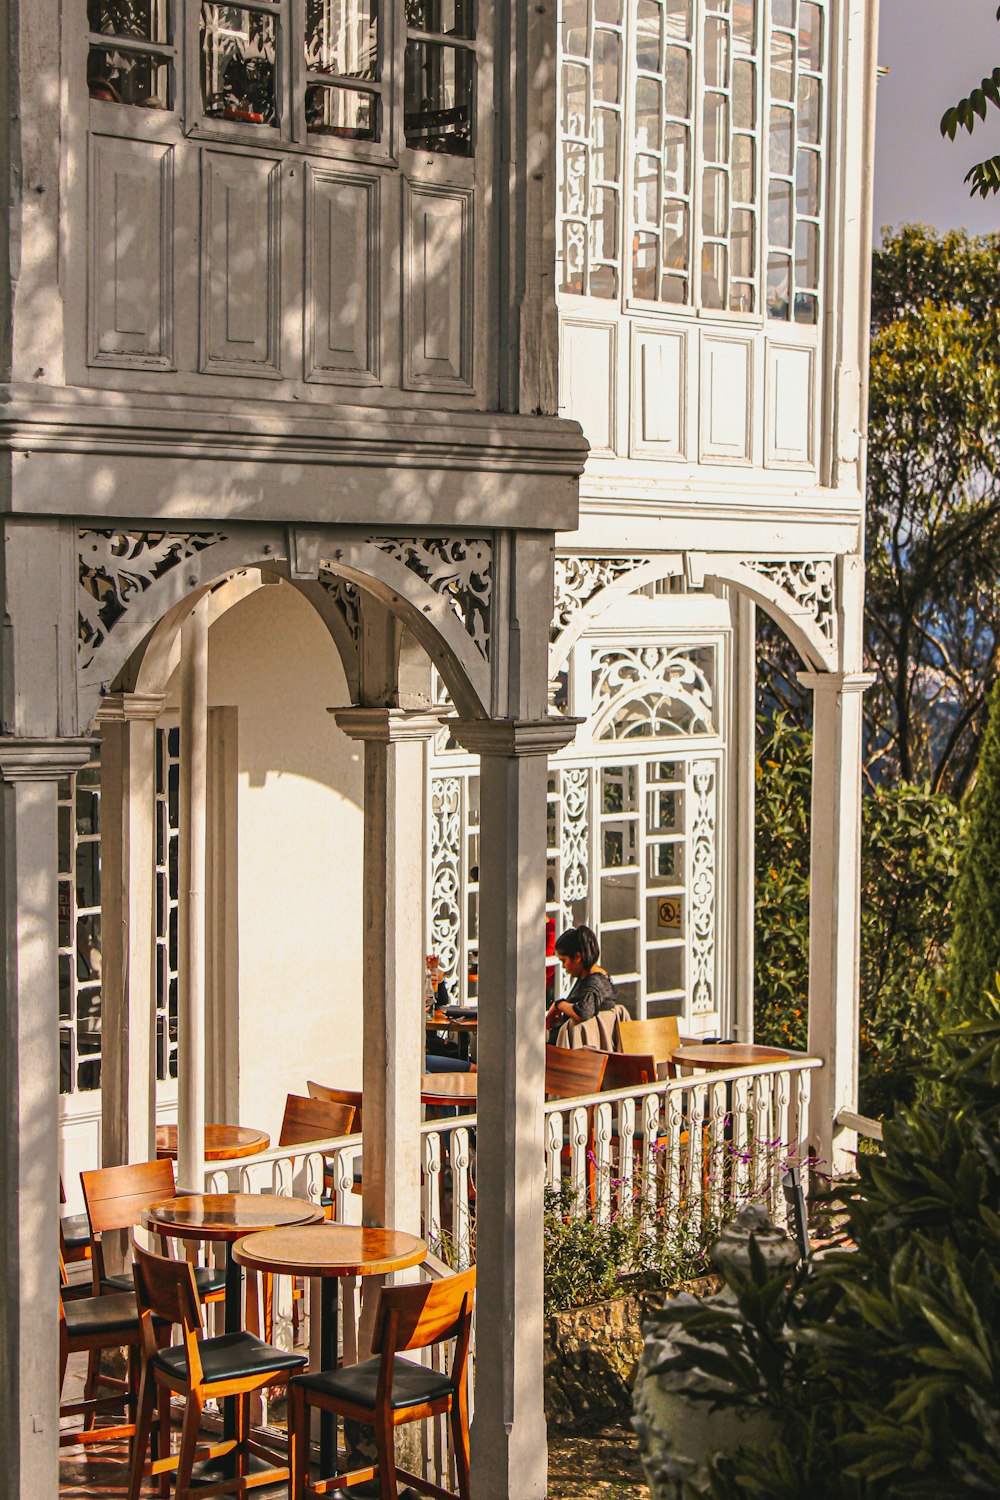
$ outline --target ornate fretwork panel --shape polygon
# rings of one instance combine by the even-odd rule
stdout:
[[[450,602],[452,608],[484,659],[490,660],[491,603],[493,580],[493,551],[491,543],[485,538],[453,537],[370,537],[370,543],[404,565]]]
[[[555,598],[553,618],[550,630],[550,640],[554,641],[570,626],[577,615],[595,596],[640,566],[646,559],[635,557],[612,557],[557,557],[555,564]]]
[[[431,805],[430,936],[431,950],[437,954],[451,994],[458,995],[460,987],[463,916],[463,875],[462,864],[464,779],[456,776],[433,778],[431,785]]]
[[[591,772],[588,767],[565,768],[561,773],[562,805],[561,837],[560,842],[561,898],[564,905],[587,900],[590,890],[590,826]]]
[[[788,595],[798,609],[811,615],[818,629],[831,645],[835,643],[837,626],[836,611],[835,570],[832,559],[774,559],[770,560],[749,560],[746,565]]]
[[[90,666],[96,652],[136,598],[150,588],[155,582],[187,559],[226,539],[223,533],[167,532],[119,532],[108,530],[80,530],[79,535],[79,589],[78,638],[81,669]]]
[[[709,646],[694,649],[652,645],[632,648],[610,647],[595,650],[592,657],[593,738],[616,740],[714,734],[717,728],[714,711],[714,690],[716,670],[716,648]]]
[[[693,808],[691,819],[690,851],[691,865],[690,892],[690,989],[692,1010],[696,1013],[714,1010],[716,1003],[717,808],[717,766],[711,760],[693,762],[690,768]]]
[[[356,643],[359,641],[361,629],[361,597],[359,589],[347,580],[333,575],[321,573],[319,579],[320,584],[332,600],[343,620],[351,639]]]

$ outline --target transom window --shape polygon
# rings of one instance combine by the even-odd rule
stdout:
[[[814,324],[818,317],[823,129],[824,9],[816,0],[563,0],[560,33],[560,186],[559,287],[565,293],[648,304],[760,315]],[[767,193],[766,240],[759,206]]]
[[[107,103],[170,110],[180,106],[185,81],[196,97],[186,99],[186,120],[251,130],[292,142],[318,137],[389,144],[392,100],[386,57],[393,49],[402,52],[400,106],[403,142],[411,149],[466,156],[473,153],[476,81],[476,41],[473,0],[251,0],[236,5],[205,0],[88,0],[89,50],[87,79],[90,98]]]

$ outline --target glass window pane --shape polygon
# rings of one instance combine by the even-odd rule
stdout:
[[[667,122],[665,129],[666,136],[664,158],[665,190],[674,193],[687,193],[689,186],[688,168],[689,158],[689,132],[686,126],[673,122]]]
[[[564,0],[561,7],[562,15],[562,45],[564,53],[580,57],[587,57],[589,53],[588,30],[588,9],[587,0]]]
[[[770,74],[770,87],[772,99],[779,101],[793,102],[793,39],[788,33],[776,32],[772,34]]]
[[[772,23],[777,26],[783,26],[791,29],[794,25],[794,0],[772,0]]]
[[[689,268],[689,223],[687,206],[683,203],[673,201],[667,203],[664,214],[663,229],[664,257],[664,269],[670,272],[681,272],[686,273]]]
[[[92,32],[164,43],[169,41],[167,0],[87,0],[88,27]]]
[[[407,42],[404,63],[404,129],[406,144],[411,149],[458,155],[469,155],[473,152],[471,135],[473,110],[474,56],[469,51],[440,44],[411,40]]]
[[[743,60],[739,60],[734,63],[733,76],[733,127],[748,130],[753,129],[756,121],[756,69],[753,63]]]
[[[681,936],[682,910],[682,897],[680,893],[658,894],[647,899],[646,910],[645,936],[648,942],[658,943]],[[647,956],[647,963],[654,962],[654,954],[650,952]],[[654,988],[661,989],[668,986],[658,983]],[[679,952],[676,948],[668,951]],[[664,850],[669,846],[660,846]]]
[[[732,216],[731,239],[731,270],[733,276],[745,280],[752,278],[755,270],[754,261],[755,215],[749,210],[735,210]]]
[[[750,282],[743,283],[731,280],[730,286],[729,303],[730,310],[739,313],[753,313],[756,303],[754,283]]]
[[[585,139],[587,134],[588,71],[583,67],[574,63],[564,63],[562,70],[562,132],[564,136],[571,136]]]
[[[595,178],[617,181],[619,173],[619,116],[611,110],[595,110],[593,118],[592,165]]]
[[[473,23],[473,0],[405,0],[406,25],[415,30],[467,38],[474,36]]]
[[[308,85],[305,95],[305,112],[307,128],[310,132],[348,139],[369,140],[376,139],[376,120],[378,101],[373,95],[357,90],[321,85]]]
[[[683,827],[683,792],[678,789],[657,787],[647,792],[647,826],[649,832],[678,831]]]
[[[307,0],[305,49],[307,66],[312,70],[368,79],[377,79],[378,49],[378,0]]]
[[[789,317],[791,262],[789,257],[773,254],[768,256],[767,275],[767,313],[772,318],[788,321]]]
[[[96,100],[152,109],[168,109],[172,107],[169,64],[150,55],[91,46],[88,53],[87,76],[89,98]]]
[[[618,252],[617,219],[617,193],[611,188],[596,188],[591,190],[590,221],[590,244],[591,258],[601,260],[615,260]]]
[[[583,281],[585,257],[585,231],[583,225],[578,223],[566,223],[563,228],[563,253],[562,276],[560,290],[565,293],[582,294],[584,289]]]
[[[692,18],[692,0],[666,0],[667,27],[668,35],[674,39],[687,40],[691,38]]]
[[[702,228],[705,234],[713,236],[724,236],[728,229],[728,177],[724,171],[709,168],[703,174]]]
[[[595,12],[595,20],[604,23],[615,25],[620,25],[622,20],[622,0],[594,0]]]
[[[618,277],[617,270],[614,266],[606,265],[591,266],[589,281],[589,287],[590,295],[599,298],[610,299],[618,296]]]
[[[668,114],[685,118],[690,115],[690,55],[687,50],[676,47],[668,47],[666,53],[666,109]]]
[[[688,301],[688,288],[687,279],[665,274],[661,281],[660,296],[660,301],[673,305],[686,305]]]
[[[660,193],[659,162],[658,158],[643,156],[636,157],[634,185],[634,211],[637,222],[643,225],[658,227],[660,218]]]
[[[662,11],[658,0],[638,0],[636,15],[636,64],[638,68],[658,73],[660,66],[662,21]]]
[[[723,309],[726,304],[725,292],[727,280],[727,267],[728,259],[726,246],[710,244],[705,246],[702,255],[702,306],[707,309]]]
[[[755,196],[755,179],[754,142],[751,136],[739,135],[733,137],[732,148],[732,162],[731,181],[733,201],[744,203],[753,203]]]
[[[659,267],[659,236],[651,233],[637,232],[633,237],[632,274],[632,292],[635,297],[648,300],[656,300],[657,279]]]
[[[658,81],[648,78],[639,78],[636,83],[635,96],[635,145],[640,150],[659,150],[661,141],[662,101],[661,87]]]
[[[728,103],[724,94],[706,93],[704,97],[704,112],[703,146],[705,161],[712,163],[725,163],[728,159],[729,150],[728,129]]]
[[[678,884],[683,881],[684,859],[684,845],[679,842],[651,842],[648,847],[647,884],[652,885]]]
[[[92,907],[100,903],[100,863],[99,856],[100,846],[97,841],[89,841],[78,844],[76,854],[76,870],[75,874],[77,898],[78,908]]]
[[[732,16],[733,26],[733,45],[735,54],[750,53],[754,50],[755,40],[755,0],[733,0]]]
[[[607,867],[630,866],[636,864],[637,852],[636,845],[637,831],[636,824],[631,821],[605,823],[602,832],[602,864]]]
[[[661,761],[649,764],[647,768],[647,778],[649,782],[682,784],[684,775],[684,764],[676,761]]]
[[[632,766],[608,766],[602,768],[601,775],[602,790],[601,811],[605,813],[614,813],[634,810],[636,806],[636,768]]]
[[[616,975],[636,973],[637,964],[637,942],[638,934],[636,929],[624,929],[601,933],[601,961],[613,979]]]
[[[647,991],[652,994],[680,990],[684,984],[684,948],[679,945],[671,948],[647,950],[646,962]]]
[[[601,923],[638,918],[638,876],[634,874],[603,877],[601,883]]]
[[[815,71],[820,71],[822,58],[822,12],[820,6],[811,0],[803,0],[800,5],[798,34],[800,67]]]
[[[769,162],[771,171],[790,175],[792,171],[793,127],[793,115],[791,110],[772,106],[770,114]]]
[[[620,99],[619,79],[620,65],[620,39],[617,33],[605,31],[596,31],[594,36],[593,57],[594,99],[608,103],[618,103]]]
[[[800,222],[796,228],[795,246],[796,256],[796,286],[808,289],[814,289],[818,286],[819,272],[819,233],[817,225],[807,222]]]
[[[796,208],[798,213],[815,217],[819,216],[820,196],[820,159],[818,154],[812,151],[800,150],[797,155],[796,170]]]
[[[80,1063],[78,1070],[78,1090],[82,1092],[99,1089],[100,1085],[101,1073],[101,1062],[99,1058],[92,1058]]]
[[[704,33],[704,49],[703,70],[705,85],[709,87],[725,88],[728,84],[729,50],[729,25],[724,19],[709,15],[705,20]]]
[[[201,79],[203,106],[206,114],[213,118],[258,125],[276,124],[275,63],[276,59],[276,22],[272,15],[237,6],[205,3],[201,10]]]
[[[791,185],[781,181],[772,181],[769,186],[768,203],[768,238],[771,245],[791,248],[792,219]]]
[[[587,152],[585,146],[571,142],[564,142],[563,152],[562,202],[564,216],[580,216],[586,212],[586,180]]]
[[[805,143],[818,144],[820,140],[821,118],[821,85],[818,79],[807,76],[799,78],[798,94],[799,141]]]
[[[795,319],[796,323],[814,325],[818,321],[818,298],[812,294],[797,293],[795,300]]]
[[[101,917],[99,912],[77,919],[77,961],[76,966],[78,983],[100,980],[102,963],[101,942]]]

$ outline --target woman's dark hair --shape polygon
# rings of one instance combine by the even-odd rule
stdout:
[[[567,930],[556,939],[555,954],[572,958],[580,958],[588,970],[598,963],[600,955],[599,943],[595,933],[586,925]]]

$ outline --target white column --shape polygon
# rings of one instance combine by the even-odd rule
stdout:
[[[363,998],[363,1089],[364,1105],[362,1214],[364,1223],[420,1233],[420,1085],[425,1046],[422,983],[424,951],[423,897],[424,877],[424,743],[441,727],[438,717],[427,713],[373,706],[332,710],[338,726],[351,738],[364,742],[364,846],[363,875],[364,961]]]
[[[155,1147],[155,952],[154,875],[156,720],[163,708],[163,694],[115,693],[105,698],[100,709],[102,814],[101,845],[102,962],[102,1162],[107,1166],[152,1160]]]
[[[180,668],[180,784],[178,1042],[178,1138],[177,1181],[180,1191],[204,1192],[206,956],[206,887],[208,742],[208,628],[207,599],[197,602],[182,626]]]
[[[808,1051],[823,1059],[823,1068],[813,1075],[810,1115],[810,1139],[821,1167],[839,1174],[853,1169],[857,1135],[836,1125],[839,1110],[857,1110],[860,882],[862,693],[872,680],[871,674],[802,672],[798,680],[813,693],[813,768],[811,802],[809,1010]]]
[[[460,744],[481,756],[481,804],[479,906],[479,1077],[477,1111],[477,1336],[475,1413],[472,1430],[472,1490],[477,1500],[544,1500],[548,1478],[543,1382],[544,1011],[545,1007],[544,941],[547,757],[572,740],[576,721],[465,721],[451,721]]]
[[[58,1312],[55,1294],[58,1278],[58,1099],[57,780],[86,764],[94,746],[90,740],[0,740],[0,939],[3,1027],[0,1043],[0,1273],[5,1291],[0,1306],[0,1366],[6,1409],[0,1476],[0,1500],[24,1500],[58,1493]]]

